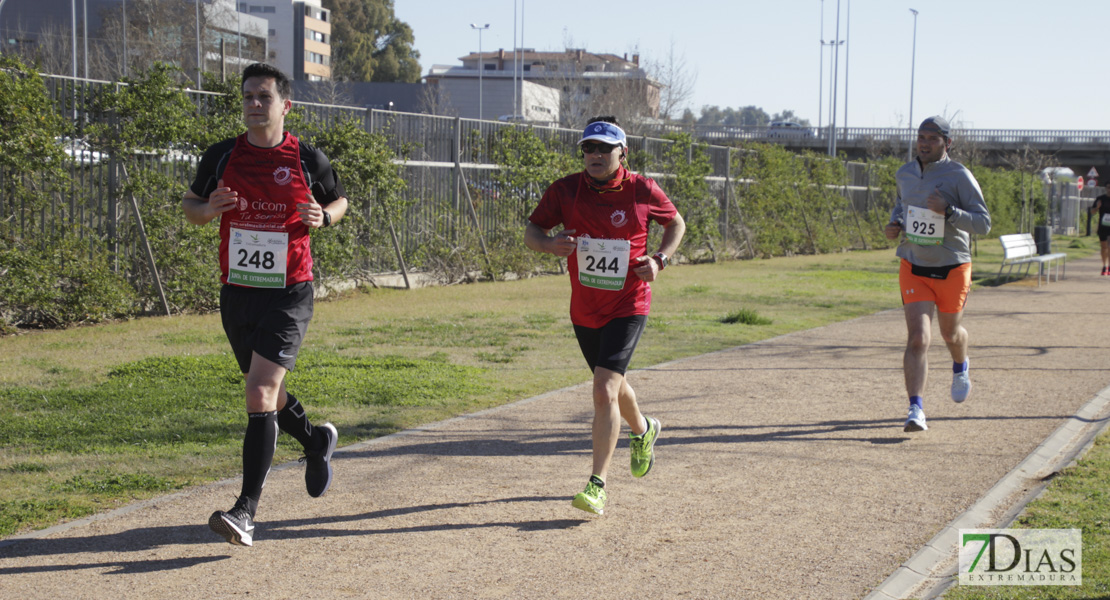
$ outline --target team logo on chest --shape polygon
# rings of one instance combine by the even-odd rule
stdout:
[[[290,167],[279,167],[273,173],[275,182],[279,185],[287,185],[292,181],[293,177]]]
[[[242,212],[246,212],[249,206],[247,199],[241,196],[238,200],[238,210]]]
[[[615,210],[611,215],[611,222],[614,227],[622,227],[628,223],[628,219],[625,211],[621,210]]]

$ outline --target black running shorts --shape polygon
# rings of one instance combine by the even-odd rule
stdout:
[[[598,366],[623,375],[627,370],[635,349],[646,325],[647,315],[638,315],[613,319],[600,328],[590,328],[574,324],[574,330],[584,357],[592,372]]]
[[[220,302],[222,323],[242,373],[249,373],[253,352],[291,371],[294,367],[297,355],[313,313],[313,287],[311,282],[304,282],[278,289],[254,288],[230,285],[224,285],[221,290]]]

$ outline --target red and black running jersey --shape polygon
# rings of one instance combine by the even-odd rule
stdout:
[[[563,228],[575,230],[574,236],[602,239],[621,239],[630,241],[630,261],[623,288],[619,290],[607,290],[584,286],[580,281],[576,254],[572,253],[567,260],[572,288],[570,312],[572,324],[598,329],[614,318],[650,314],[651,288],[632,271],[636,258],[646,255],[649,220],[666,226],[677,214],[676,208],[654,181],[631,172],[621,167],[615,177],[603,186],[598,186],[585,171],[562,178],[548,188],[528,220],[547,231],[561,224]]]
[[[203,156],[190,190],[205,199],[216,189],[221,178],[226,186],[236,191],[239,197],[238,206],[220,216],[220,251],[221,282],[228,283],[229,264],[228,247],[232,227],[248,231],[279,232],[288,235],[285,276],[285,286],[313,280],[309,232],[296,211],[296,205],[305,201],[310,189],[318,203],[324,206],[346,195],[326,156],[317,149],[286,132],[283,142],[274,148],[261,148],[248,143],[246,133],[211,146]]]

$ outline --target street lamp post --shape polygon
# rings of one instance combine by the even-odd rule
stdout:
[[[915,67],[916,43],[916,27],[918,11],[911,8],[910,11],[913,15],[914,22],[913,29],[913,44],[911,58],[911,79],[910,100],[908,124],[909,125],[910,139],[908,146],[908,161],[913,160],[913,147],[914,143],[913,128],[913,116],[914,75]]]
[[[87,0],[83,0],[82,4],[83,10],[83,56],[84,76],[85,80],[89,78],[88,65],[88,21]]]
[[[484,69],[484,65],[482,55],[482,45],[481,41],[482,35],[482,31],[488,29],[490,25],[488,23],[481,26],[474,24],[470,24],[470,28],[477,30],[479,39],[478,54],[479,86],[479,106],[478,119],[483,120],[483,97],[482,72]]]
[[[823,125],[822,119],[823,101],[823,58],[825,43],[823,36],[823,4],[824,0],[820,0],[821,4],[820,8],[821,16],[820,20],[819,43],[820,52],[819,63],[819,86],[818,131],[820,131]]]
[[[517,101],[517,79],[518,59],[517,36],[517,24],[518,20],[517,13],[517,1],[514,0],[514,15],[513,38],[513,106],[512,113],[514,116],[518,114]]]
[[[76,0],[72,0],[71,4],[72,16],[71,32],[72,36],[72,75],[73,79],[77,79],[77,52],[76,48],[77,44],[76,31]]]
[[[834,58],[833,81],[833,93],[830,101],[831,105],[831,111],[830,136],[828,150],[829,157],[836,157],[836,96],[839,61],[839,47],[843,42],[840,38],[839,28],[840,22],[840,0],[837,0],[837,9],[836,28],[835,45],[833,49]]]
[[[832,47],[838,45],[838,43],[831,40],[826,42],[822,40],[822,46],[830,46],[830,64],[829,68],[830,76],[829,90],[830,102],[829,106],[830,108],[830,122],[832,118],[832,102],[831,97],[834,92],[833,85],[833,77],[832,77],[834,65],[833,66],[834,53]],[[840,44],[844,44],[841,40]]]
[[[200,19],[200,0],[195,0],[196,24],[196,41],[197,65],[196,69],[197,85],[198,90],[202,88],[202,75],[201,75],[203,66],[202,57],[202,49]]]
[[[844,101],[844,119],[843,124],[845,141],[847,141],[848,131],[848,101],[850,53],[850,12],[851,0],[848,0],[846,13],[845,52],[845,78]]]
[[[122,5],[122,27],[121,25],[123,42],[123,74],[126,78],[129,75],[128,70],[128,56],[127,33],[127,23],[126,0],[123,0]]]

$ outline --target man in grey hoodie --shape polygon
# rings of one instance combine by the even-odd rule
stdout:
[[[899,280],[908,332],[907,346],[904,355],[904,378],[910,406],[904,432],[925,431],[927,427],[923,406],[923,397],[928,371],[927,355],[931,340],[933,314],[953,360],[952,399],[956,402],[967,400],[971,387],[968,354],[968,334],[961,322],[971,280],[970,234],[984,235],[990,231],[991,221],[979,184],[967,168],[949,158],[948,153],[952,143],[950,127],[946,119],[935,115],[924,120],[918,130],[916,158],[899,169],[896,175],[898,195],[884,233],[891,240],[904,236],[895,254],[901,259]]]

